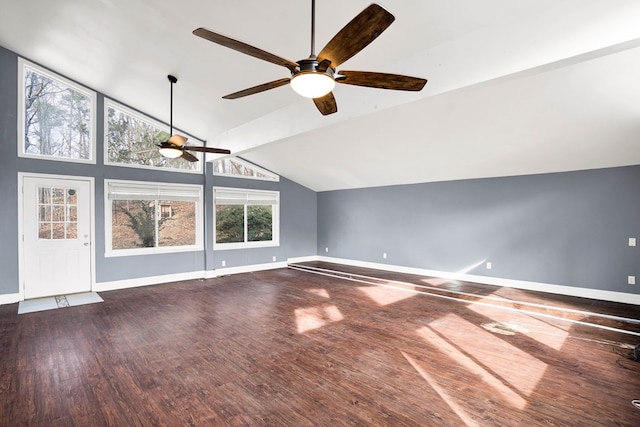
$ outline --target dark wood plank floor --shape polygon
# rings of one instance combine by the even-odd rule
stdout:
[[[287,269],[100,293],[105,302],[17,316],[17,304],[0,306],[0,425],[7,426],[146,426],[150,425],[317,426],[461,426],[636,426],[640,424],[640,412],[630,401],[640,398],[640,363],[630,360],[631,347],[640,342],[634,323],[628,324],[629,334],[469,301],[452,300]],[[552,305],[569,306],[586,302],[531,293],[516,295]],[[637,307],[602,303],[609,314],[638,318]],[[513,292],[470,284],[484,296]],[[587,302],[590,312],[599,309],[598,302]]]

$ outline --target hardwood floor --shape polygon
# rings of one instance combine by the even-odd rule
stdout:
[[[378,276],[378,286],[289,268],[199,281],[191,281],[100,293],[105,302],[17,316],[17,304],[0,306],[0,426],[156,426],[344,426],[523,426],[639,426],[640,412],[630,401],[640,398],[640,363],[630,359],[631,348],[640,342],[639,307],[470,284],[437,282],[429,279],[357,269],[345,272]],[[465,294],[430,294],[389,280],[420,284]],[[527,313],[515,310],[525,306]],[[311,264],[324,269],[329,265]]]

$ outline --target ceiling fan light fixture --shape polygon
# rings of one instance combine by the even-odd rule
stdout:
[[[161,155],[167,158],[178,158],[182,156],[184,152],[180,149],[172,147],[160,147],[159,151]]]
[[[335,86],[335,81],[333,77],[323,72],[311,71],[313,72],[301,72],[294,75],[291,78],[290,84],[294,91],[303,97],[312,98],[320,98],[331,92]]]

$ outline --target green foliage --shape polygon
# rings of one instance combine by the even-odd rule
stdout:
[[[251,205],[247,207],[248,235],[248,241],[272,241],[272,206]]]
[[[231,243],[244,242],[244,206],[240,205],[216,205],[216,243]]]
[[[237,243],[245,241],[244,234],[245,209],[244,205],[216,205],[216,243]],[[272,241],[272,229],[273,221],[272,206],[252,205],[248,205],[246,210],[247,214],[247,242],[264,241]]]

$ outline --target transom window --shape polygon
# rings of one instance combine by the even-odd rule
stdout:
[[[215,187],[214,192],[214,201],[215,205],[214,214],[215,229],[214,234],[214,250],[262,247],[279,245],[279,192]]]
[[[213,160],[213,171],[214,175],[223,176],[227,176],[243,178],[272,181],[279,182],[279,176],[275,174],[250,163],[239,158],[235,157],[228,157]]]
[[[19,58],[19,121],[18,156],[23,157],[33,157],[76,162],[95,163],[95,125],[96,93],[42,68]]]
[[[203,248],[202,237],[202,186],[195,185],[105,180],[105,222],[106,256],[130,255],[169,252],[199,250]]]
[[[157,144],[169,138],[169,127],[142,114],[138,113],[111,100],[105,100],[105,164],[145,168],[161,168],[176,171],[198,173],[202,173],[202,154],[194,152],[192,153],[201,160],[197,162],[190,162],[180,158],[172,159],[162,156],[159,152]],[[189,137],[188,145],[204,145],[202,141]]]

